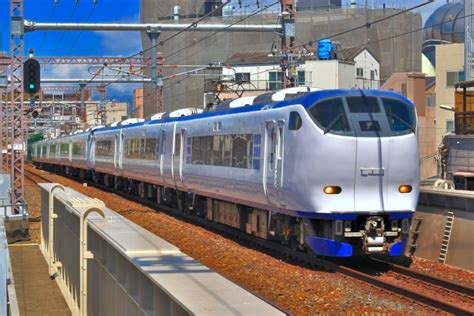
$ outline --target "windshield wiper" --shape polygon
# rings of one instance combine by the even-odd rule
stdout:
[[[402,123],[406,125],[415,135],[416,133],[415,128],[410,124],[406,121],[395,114],[394,113],[390,113],[391,116],[398,120]]]
[[[327,134],[342,117],[344,115],[341,113],[339,113],[336,117],[324,130],[324,134]]]

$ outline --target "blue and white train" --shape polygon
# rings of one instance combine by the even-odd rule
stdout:
[[[407,241],[411,218],[417,204],[419,189],[419,169],[416,109],[410,101],[395,92],[374,90],[338,90],[314,91],[308,88],[308,92],[291,94],[291,90],[279,92],[279,101],[275,101],[275,95],[251,98],[248,106],[233,107],[246,104],[239,100],[217,106],[216,110],[186,116],[160,115],[143,122],[125,122],[36,143],[33,152],[35,164],[43,168],[85,178],[162,203],[177,206],[183,211],[234,227],[265,239],[276,240],[300,250],[309,249],[318,255],[343,257],[365,254],[402,255]]]

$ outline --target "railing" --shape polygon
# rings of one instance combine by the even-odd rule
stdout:
[[[474,111],[470,111],[466,112],[459,112],[455,113],[455,131],[457,135],[459,135],[474,134]]]
[[[5,225],[4,224],[4,219],[0,216],[0,315],[19,315],[18,303],[16,299],[16,293],[12,273],[7,241]]]
[[[41,249],[49,264],[49,276],[58,278],[60,287],[74,314],[88,315],[193,315],[197,314],[218,315],[241,314],[266,315],[283,315],[280,311],[184,254],[177,248],[105,207],[102,201],[89,198],[73,190],[57,184],[41,184]]]

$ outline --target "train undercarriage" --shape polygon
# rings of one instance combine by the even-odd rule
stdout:
[[[298,251],[309,251],[317,255],[337,257],[346,257],[375,254],[388,254],[394,256],[403,255],[404,250],[410,227],[411,213],[399,213],[394,216],[388,214],[378,215],[369,214],[357,215],[353,214],[338,216],[331,219],[323,218],[308,218],[296,217],[238,204],[222,200],[181,191],[170,188],[117,176],[76,168],[51,164],[34,163],[42,169],[74,177],[81,180],[89,180],[114,190],[119,190],[159,204],[173,207],[187,213],[232,227],[261,238],[278,242]]]

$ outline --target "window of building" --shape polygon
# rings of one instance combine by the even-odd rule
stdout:
[[[235,78],[236,82],[241,83],[250,83],[250,73],[246,72],[244,73],[237,73],[235,74]]]
[[[111,140],[100,140],[96,142],[96,146],[95,151],[96,156],[103,157],[112,157],[113,155],[113,149],[114,151],[113,145]]]
[[[370,72],[370,78],[372,81],[375,80],[375,72],[376,71],[372,70]]]
[[[429,107],[434,107],[436,104],[436,95],[434,94],[426,94],[426,106]]]
[[[306,84],[306,78],[305,80],[306,76],[305,71],[298,71],[297,74],[297,86],[305,86]]]
[[[282,89],[282,72],[269,72],[269,84],[268,89],[273,91],[274,90],[278,90]]]
[[[455,83],[466,80],[465,79],[465,74],[463,70],[459,70],[461,71],[447,71],[446,74],[446,86],[449,87],[454,87]]]
[[[401,94],[406,97],[407,97],[407,83],[402,83],[401,86]]]
[[[361,78],[365,77],[364,76],[364,69],[362,68],[356,68],[356,77]]]
[[[453,132],[455,128],[454,127],[454,121],[452,120],[446,120],[446,132]]]
[[[231,135],[200,136],[192,137],[192,152],[191,163],[199,165],[207,165],[231,167],[248,169],[252,169],[253,164],[252,163],[253,142],[254,136],[253,134],[235,134]]]

